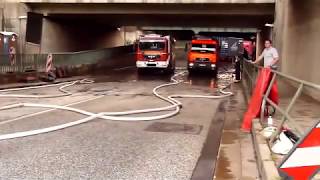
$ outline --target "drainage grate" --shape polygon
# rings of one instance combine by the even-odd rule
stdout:
[[[188,134],[199,135],[203,128],[203,126],[194,124],[185,124],[171,123],[159,122],[155,122],[146,128],[145,131],[156,132],[164,132],[175,133]]]

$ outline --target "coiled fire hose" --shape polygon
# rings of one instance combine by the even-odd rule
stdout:
[[[4,140],[35,135],[55,131],[85,123],[97,118],[106,120],[121,121],[146,121],[157,120],[166,118],[171,117],[179,113],[179,112],[182,107],[182,103],[174,98],[197,98],[218,99],[227,97],[233,95],[233,92],[228,92],[222,91],[229,86],[227,86],[218,91],[222,94],[217,96],[195,95],[171,95],[167,97],[161,95],[156,91],[161,88],[176,85],[184,81],[178,80],[175,77],[183,75],[187,72],[180,72],[171,77],[171,83],[163,84],[158,86],[153,89],[153,94],[157,97],[171,104],[171,105],[163,107],[137,110],[126,111],[118,112],[106,112],[94,113],[75,108],[63,106],[55,105],[42,104],[28,103],[21,103],[0,107],[0,111],[10,109],[21,107],[33,107],[50,108],[64,110],[73,112],[81,114],[88,116],[88,117],[75,121],[63,124],[45,128],[39,129],[13,133],[0,135],[0,140]],[[80,81],[75,81],[71,83],[62,83],[65,84],[58,89],[65,94],[58,95],[44,95],[40,96],[18,95],[3,94],[0,97],[6,97],[37,98],[58,97],[71,95],[72,93],[63,89],[64,88],[74,85],[77,83],[93,83],[93,81],[85,79]],[[170,110],[170,112],[161,115],[151,116],[127,116],[127,115],[147,113],[156,112],[167,111]],[[15,91],[19,90],[40,88],[47,87],[58,86],[56,85],[48,85],[44,86],[26,88],[22,88],[10,89]],[[11,90],[1,90],[0,92],[7,92]]]

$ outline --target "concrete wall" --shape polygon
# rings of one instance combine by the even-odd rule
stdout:
[[[26,48],[25,53],[30,54],[45,53],[64,52],[68,52],[84,50],[88,50],[90,46],[88,43],[88,39],[86,35],[80,34],[77,30],[77,28],[73,28],[63,23],[59,22],[46,18],[43,19],[42,36],[41,43],[39,46],[38,44],[26,43]],[[72,29],[76,29],[73,32]]]
[[[19,19],[20,11],[19,13],[20,6],[15,2],[4,2],[2,6],[4,10],[3,13],[4,18],[5,22],[4,27],[5,31],[18,32],[19,30]]]
[[[43,22],[42,38],[41,45],[41,53],[66,52],[72,52],[88,50],[100,49],[121,46],[125,44],[124,36],[125,38],[124,30],[122,27],[119,32],[116,28],[87,28],[90,27],[99,27],[99,25],[86,23],[82,24],[72,24],[69,22],[63,22],[56,20],[45,18]]]
[[[133,44],[142,32],[136,27],[134,26],[125,26],[121,27],[116,29],[118,30],[114,30],[109,32],[104,32],[100,34],[102,35],[97,36],[95,41],[95,48],[99,49],[100,48],[104,48],[115,47],[120,46]]]
[[[44,19],[43,24],[42,34],[41,49],[41,53],[58,52],[69,52],[75,49],[77,49],[75,40],[73,40],[73,36],[70,32],[68,27],[58,23],[49,19]],[[84,40],[85,37],[80,37],[78,38]]]
[[[104,48],[108,48],[112,47],[121,46],[125,45],[125,39],[124,41],[125,35],[124,28],[120,28],[114,30],[100,33],[98,36],[96,36],[94,41],[95,43],[94,47],[97,49]]]
[[[319,61],[320,53],[320,38],[319,34],[320,22],[320,1],[316,0],[301,1],[299,0],[279,0],[276,5],[277,9],[283,8],[282,12],[278,10],[276,18],[276,28],[275,30],[278,35],[276,37],[276,46],[280,49],[281,55],[281,71],[285,73],[313,83],[320,84],[320,59]],[[320,93],[318,92],[308,90],[307,93],[320,100]]]
[[[86,21],[82,24],[78,24],[71,21],[62,21],[48,18],[44,18],[43,22],[42,37],[41,45],[25,42],[26,26],[27,19],[26,18],[28,11],[32,11],[23,3],[19,3],[19,0],[9,0],[11,1],[0,0],[0,30],[16,32],[19,36],[19,44],[18,53],[32,54],[54,52],[68,52],[88,50],[120,46],[125,44],[123,28],[119,31],[115,28],[106,27],[98,28],[91,28],[94,27],[98,27],[99,25]],[[129,27],[127,38],[131,42],[133,36]],[[2,11],[3,13],[5,25],[2,26]]]
[[[20,2],[43,2],[49,3],[47,2],[54,3],[273,3],[276,1],[274,0],[20,0]]]

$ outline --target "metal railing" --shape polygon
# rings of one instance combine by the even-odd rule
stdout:
[[[125,52],[129,53],[132,49],[132,46],[121,46],[119,47],[109,48],[97,50],[93,50],[76,52],[56,53],[52,53],[53,63],[54,67],[69,66],[75,66],[87,64],[94,64],[102,60],[106,60],[106,59]],[[8,73],[12,72],[12,73],[33,71],[40,72],[44,72],[46,64],[48,54],[16,54],[12,61],[8,54],[0,54],[0,73]]]
[[[0,55],[0,73],[7,73],[11,72],[14,73],[19,72],[34,71],[38,70],[41,66],[41,61],[43,58],[45,63],[47,54],[23,54],[16,54],[12,59],[8,56],[10,55],[2,54],[4,55]]]
[[[302,93],[305,88],[308,87],[320,92],[320,85],[305,81],[283,73],[274,70],[270,70],[272,71],[272,76],[271,80],[263,97],[260,114],[260,122],[264,121],[265,115],[265,110],[267,103],[277,110],[282,116],[277,128],[276,132],[270,137],[269,143],[273,143],[274,141],[280,133],[282,128],[285,123],[287,123],[292,126],[301,138],[305,132],[302,127],[296,122],[294,118],[289,115],[296,101]],[[285,79],[285,80],[289,80],[299,84],[298,88],[295,92],[287,107],[283,108],[273,102],[269,97],[272,87],[272,86],[278,76]],[[259,72],[262,67],[255,65],[251,64],[248,60],[243,60],[243,78],[245,82],[246,82],[251,94],[255,86],[256,80]]]

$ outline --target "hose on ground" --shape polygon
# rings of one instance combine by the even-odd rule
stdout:
[[[61,92],[63,93],[61,94],[41,95],[34,95],[16,94],[0,94],[0,99],[2,96],[2,98],[6,97],[6,98],[10,97],[19,98],[54,98],[58,97],[69,96],[73,94],[69,91],[65,90],[65,88],[72,86],[76,84],[89,84],[94,82],[94,81],[87,79],[83,79],[81,80],[77,80],[70,83],[70,82],[61,83],[57,84],[44,85],[40,86],[34,86],[30,87],[18,88],[8,89],[0,90],[0,92],[5,92],[16,91],[33,89],[44,88],[48,87],[61,86],[58,90]]]
[[[180,84],[183,80],[177,80],[176,77],[180,76],[185,74],[187,72],[180,72],[171,77],[171,83],[162,84],[158,86],[153,89],[153,94],[157,97],[171,104],[171,105],[165,107],[136,110],[117,112],[106,112],[94,113],[75,108],[63,106],[55,105],[44,104],[26,103],[21,103],[0,107],[0,111],[10,109],[24,107],[31,107],[50,108],[64,110],[81,114],[88,116],[88,117],[75,121],[63,124],[45,128],[33,130],[0,135],[0,140],[4,140],[35,135],[46,133],[63,129],[74,126],[91,121],[97,118],[106,120],[121,121],[149,121],[162,119],[171,117],[178,114],[182,107],[182,103],[175,98],[199,98],[218,99],[227,97],[232,95],[232,92],[227,92],[223,91],[227,86],[223,89],[218,90],[222,95],[213,96],[203,95],[171,95],[167,97],[160,95],[157,91],[161,88]],[[72,93],[63,89],[64,88],[74,85],[77,83],[93,83],[93,81],[87,80],[80,81],[73,81],[75,82],[65,84],[58,89],[65,94],[63,94],[64,96],[73,94]],[[161,115],[145,116],[127,116],[129,115],[147,113],[156,112],[167,111],[170,110],[170,112]],[[49,85],[44,87],[50,87]],[[32,87],[33,89],[36,87]]]

